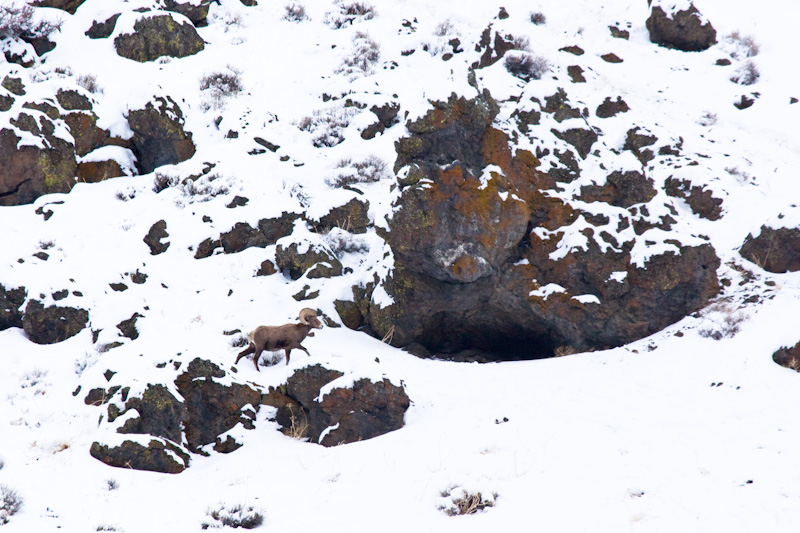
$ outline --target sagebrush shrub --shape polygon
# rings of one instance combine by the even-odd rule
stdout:
[[[367,34],[363,32],[356,32],[352,40],[352,50],[343,60],[336,73],[342,73],[348,75],[352,79],[370,74],[374,70],[374,66],[380,58],[380,46]]]
[[[725,37],[725,41],[729,44],[730,52],[731,56],[736,59],[740,59],[753,57],[759,54],[760,50],[760,45],[755,41],[754,37],[749,35],[745,36],[741,35],[738,31],[735,31]]]
[[[724,301],[720,301],[713,304],[701,312],[703,320],[702,325],[698,331],[701,337],[717,340],[734,337],[740,330],[741,324],[746,320],[746,316],[733,306],[730,302]]]
[[[240,71],[228,66],[228,72],[216,72],[203,76],[200,81],[200,90],[206,92],[211,100],[203,105],[206,110],[210,108],[219,109],[223,106],[226,99],[237,95],[242,92],[243,88],[240,76]]]
[[[92,74],[86,74],[80,75],[75,80],[77,84],[92,94],[103,93],[103,89],[98,85],[96,76]]]
[[[364,2],[354,1],[356,2],[346,2],[338,0],[338,12],[328,13],[326,17],[326,23],[335,29],[339,29],[348,25],[352,25],[356,22],[361,21],[370,20],[376,16],[376,10],[373,6]]]
[[[337,145],[344,141],[344,134],[343,130],[348,127],[352,118],[358,113],[357,109],[350,107],[334,107],[321,110],[315,110],[311,116],[305,117],[299,121],[297,125],[300,130],[308,132],[312,135],[312,142],[315,147],[332,147]]]
[[[760,73],[753,61],[748,60],[736,70],[730,80],[735,83],[746,86],[752,85],[756,83],[760,77]]]
[[[284,6],[285,11],[284,15],[281,19],[293,22],[301,22],[309,18],[306,13],[304,6],[296,3],[291,3]]]
[[[46,38],[52,33],[61,29],[63,21],[59,21],[55,22],[42,20],[37,22],[33,22],[34,8],[26,3],[22,4],[5,1],[0,7],[0,37],[6,37],[12,39],[16,39],[21,37],[36,38]]]
[[[200,528],[204,529],[226,527],[235,528],[252,529],[258,527],[263,524],[264,519],[263,514],[252,506],[236,505],[228,508],[225,504],[220,504],[214,509],[210,509],[207,513],[215,522],[202,524]]]
[[[439,505],[439,509],[451,516],[470,515],[494,506],[497,496],[495,493],[485,497],[481,492],[470,492],[460,487],[454,487],[443,492],[441,496],[445,499],[445,502]]]
[[[388,176],[387,165],[384,161],[376,156],[372,155],[360,160],[354,161],[350,158],[341,159],[336,165],[336,169],[333,175],[326,178],[326,183],[332,187],[340,187],[347,186],[359,183],[367,183],[376,182]]]
[[[8,523],[11,516],[17,513],[22,506],[24,500],[16,491],[5,485],[0,484],[0,525]]]
[[[369,244],[363,237],[351,234],[343,228],[333,227],[325,237],[325,242],[332,252],[339,258],[344,254],[349,253],[363,253],[369,251]]]
[[[544,74],[550,70],[551,66],[549,61],[541,56],[534,56],[526,52],[518,52],[516,53],[507,53],[504,61],[504,65],[507,71],[516,77],[520,78],[527,81],[532,79],[539,80]]]

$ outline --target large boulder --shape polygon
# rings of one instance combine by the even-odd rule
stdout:
[[[197,33],[196,29],[186,17],[170,12],[148,12],[144,13],[127,13],[122,15],[116,24],[117,28],[124,26],[123,21],[127,21],[127,17],[136,16],[132,32],[120,31],[114,39],[115,50],[120,56],[140,62],[154,61],[163,56],[180,58],[196,54],[204,49],[204,42]]]
[[[30,300],[26,306],[22,322],[23,329],[32,342],[39,344],[52,344],[61,342],[77,334],[87,326],[89,319],[89,314],[87,310],[71,307],[51,306],[45,307],[43,303],[38,300]]]
[[[151,438],[146,446],[138,442],[127,440],[116,446],[94,442],[90,448],[90,455],[108,465],[121,468],[176,474],[181,472],[189,466],[190,456],[178,446],[168,440]]]
[[[369,439],[403,427],[405,412],[411,404],[403,388],[392,384],[387,378],[376,383],[366,379],[358,380],[349,387],[333,388],[320,399],[320,391],[325,385],[342,376],[341,372],[325,368],[320,365],[313,365],[298,370],[288,379],[286,384],[263,395],[262,403],[278,408],[276,420],[284,428],[284,432],[327,447]]]
[[[650,15],[646,21],[646,25],[652,42],[668,48],[673,48],[685,51],[704,51],[716,43],[716,31],[711,24],[697,9],[690,0],[647,0],[650,7]]]
[[[776,229],[763,225],[758,236],[748,235],[740,250],[740,255],[764,269],[770,272],[776,273],[795,272],[800,271],[800,228],[780,228]]]
[[[225,377],[226,373],[210,361],[196,358],[174,382],[184,399],[185,417],[183,421],[185,438],[190,451],[197,452],[201,446],[213,444],[215,450],[224,453],[232,451],[240,447],[242,443],[234,443],[230,437],[224,441],[220,437],[238,424],[250,429],[254,428],[255,411],[260,403],[261,393],[248,385],[237,383],[227,385],[215,380]]]
[[[148,102],[144,108],[129,111],[127,116],[128,122],[133,133],[131,140],[132,150],[137,160],[137,167],[140,174],[146,174],[151,172],[161,165],[180,163],[192,157],[196,153],[191,133],[184,131],[184,121],[183,114],[177,103],[170,97],[165,97],[156,97],[152,102]]]
[[[336,302],[348,327],[364,327],[398,346],[419,345],[444,357],[479,360],[544,357],[559,352],[615,347],[646,336],[702,307],[718,290],[716,271],[719,261],[712,247],[696,237],[689,245],[673,239],[643,254],[652,244],[645,235],[664,235],[676,222],[665,205],[660,204],[652,180],[639,172],[610,172],[605,181],[581,189],[577,204],[556,196],[558,176],[541,172],[538,158],[523,149],[512,150],[508,135],[491,125],[498,108],[488,94],[469,100],[453,96],[447,102],[437,102],[425,116],[407,125],[410,135],[395,144],[398,156],[395,169],[401,188],[387,231],[378,229],[393,251],[394,268],[385,279],[354,289],[353,303]],[[564,94],[559,105],[541,105],[542,111],[557,114],[566,107]],[[576,207],[586,201],[606,203],[605,208]],[[598,213],[615,212],[616,221]]]
[[[30,109],[18,113],[9,121],[10,127],[0,129],[0,206],[18,205],[30,203],[43,194],[69,192],[74,185],[77,166],[74,145],[63,137],[62,133],[58,129],[63,128],[63,123],[58,119],[52,119],[42,112]]]

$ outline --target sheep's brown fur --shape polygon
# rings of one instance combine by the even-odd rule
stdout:
[[[300,323],[286,324],[279,326],[259,326],[249,334],[249,344],[247,348],[238,354],[235,364],[246,355],[254,354],[253,358],[256,369],[260,371],[258,364],[261,355],[264,350],[273,351],[284,350],[286,357],[286,364],[289,364],[291,349],[300,349],[304,351],[310,356],[308,350],[300,344],[306,337],[315,335],[309,330],[314,329],[321,329],[322,325],[315,311],[305,307],[299,314]]]

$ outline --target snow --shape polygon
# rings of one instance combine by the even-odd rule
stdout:
[[[7,288],[26,286],[29,296],[53,305],[55,291],[70,290],[58,304],[89,308],[92,327],[57,345],[35,345],[17,327],[0,332],[0,484],[16,490],[25,501],[3,532],[91,531],[108,524],[120,531],[197,531],[215,505],[254,505],[264,513],[264,530],[515,531],[593,532],[656,531],[800,531],[800,421],[791,407],[800,404],[800,375],[771,361],[774,350],[799,342],[800,273],[769,275],[737,256],[744,238],[762,227],[798,226],[800,143],[796,133],[800,109],[796,64],[798,3],[697,0],[694,4],[716,28],[720,44],[701,54],[662,49],[648,41],[644,1],[534,3],[512,0],[461,3],[414,0],[376,3],[376,17],[335,30],[324,23],[339,11],[331,0],[305,0],[308,21],[283,21],[284,3],[264,1],[250,8],[235,0],[212,3],[208,26],[198,29],[206,49],[195,56],[141,64],[116,56],[112,39],[88,39],[83,32],[117,12],[155,6],[154,0],[87,0],[74,14],[37,8],[42,17],[64,19],[56,48],[31,70],[0,63],[0,77],[21,77],[27,91],[2,118],[4,128],[26,102],[52,98],[58,86],[78,88],[78,76],[93,75],[100,90],[91,95],[99,126],[118,136],[131,137],[124,115],[163,95],[179,104],[198,150],[194,159],[159,172],[181,179],[201,172],[206,162],[215,163],[207,194],[193,194],[180,186],[154,192],[154,175],[126,176],[39,198],[31,205],[0,208],[0,282]],[[490,22],[494,31],[527,36],[532,53],[549,59],[553,69],[540,80],[525,84],[506,72],[501,62],[477,72],[477,79],[501,104],[497,127],[509,130],[508,116],[518,106],[529,110],[564,86],[572,106],[592,112],[607,97],[622,96],[631,111],[592,123],[604,132],[582,165],[583,175],[557,195],[565,199],[614,170],[643,170],[629,152],[619,152],[633,123],[659,138],[655,148],[682,142],[682,157],[644,169],[658,189],[669,176],[705,185],[724,201],[723,219],[713,222],[694,216],[684,202],[661,198],[681,215],[673,231],[651,230],[636,239],[632,255],[640,268],[656,253],[677,253],[676,234],[685,246],[711,242],[723,262],[718,274],[732,281],[723,296],[740,319],[738,333],[715,340],[703,332],[726,325],[725,306],[691,316],[646,339],[616,349],[549,359],[479,365],[417,358],[354,330],[326,327],[304,342],[310,352],[256,371],[248,361],[228,378],[278,387],[298,368],[317,363],[344,373],[322,392],[366,378],[403,384],[412,401],[402,429],[373,439],[328,449],[281,435],[271,408],[261,407],[253,431],[237,426],[227,433],[245,446],[230,454],[193,455],[190,468],[177,476],[108,467],[88,455],[91,442],[122,442],[113,425],[97,422],[107,408],[83,404],[92,387],[130,386],[133,397],[152,383],[165,383],[175,395],[173,363],[204,357],[230,372],[238,350],[223,332],[294,320],[300,308],[311,305],[338,321],[333,300],[351,297],[351,286],[388,278],[393,266],[393,254],[373,229],[363,236],[369,250],[340,258],[353,274],[327,280],[254,275],[263,260],[274,259],[275,246],[195,260],[196,245],[244,223],[304,210],[312,220],[355,197],[369,199],[371,220],[385,229],[398,191],[392,178],[353,186],[359,193],[327,186],[340,160],[375,155],[393,167],[395,141],[408,134],[402,125],[428,112],[431,101],[479,94],[467,81],[475,43]],[[756,85],[744,87],[728,80],[743,58],[726,68],[715,65],[734,45],[724,38],[734,32],[752,36],[761,48],[753,60],[762,74]],[[339,70],[360,30],[381,46],[379,62],[355,80]],[[296,126],[315,113],[346,116],[341,145],[314,148],[312,133]],[[469,517],[449,517],[439,508],[461,490],[495,499],[495,506]],[[360,138],[359,129],[374,121],[370,106],[399,102],[401,122],[369,142]],[[238,71],[244,91],[215,102],[199,86],[203,75]],[[600,230],[581,217],[571,226],[538,236],[562,239],[553,260],[589,244],[581,229]],[[534,136],[520,136],[519,148],[568,147],[548,132],[574,127],[543,114]],[[154,222],[166,220],[170,250],[154,257],[142,240]],[[325,238],[300,222],[286,242],[323,244]],[[114,159],[133,169],[130,152],[104,147],[82,160]],[[137,313],[138,340],[122,338],[115,325]],[[615,219],[627,210],[575,202],[575,206]],[[546,298],[567,289],[540,279],[531,295]],[[256,136],[281,146],[277,151],[250,156]],[[588,83],[571,84],[565,68],[581,64]],[[761,95],[750,109],[737,110],[732,103],[756,91]],[[305,285],[321,294],[309,303],[292,299]],[[371,302],[382,309],[393,301],[380,285]],[[612,39],[608,25],[629,28],[630,40]],[[465,51],[443,62],[453,36]],[[235,194],[249,197],[248,205],[229,210],[226,206]],[[541,8],[548,23],[532,26],[527,14]],[[115,36],[144,15],[121,16]],[[566,295],[586,304],[603,305],[595,295]],[[587,51],[580,58],[558,50],[571,44]],[[611,65],[599,58],[610,51],[625,61]],[[149,277],[143,285],[130,281],[137,269]],[[612,272],[608,282],[624,282],[628,272]],[[49,221],[34,211],[40,207],[53,212]],[[117,293],[108,284],[121,282],[129,289]],[[345,108],[348,97],[367,108]],[[496,19],[501,4],[512,17]],[[752,270],[751,282],[736,269]],[[556,159],[541,158],[544,170]]]

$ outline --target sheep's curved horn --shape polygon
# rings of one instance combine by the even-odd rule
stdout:
[[[317,313],[313,310],[309,308],[303,308],[299,313],[299,321],[304,324],[310,325],[310,320],[312,317],[315,318],[317,317]]]

